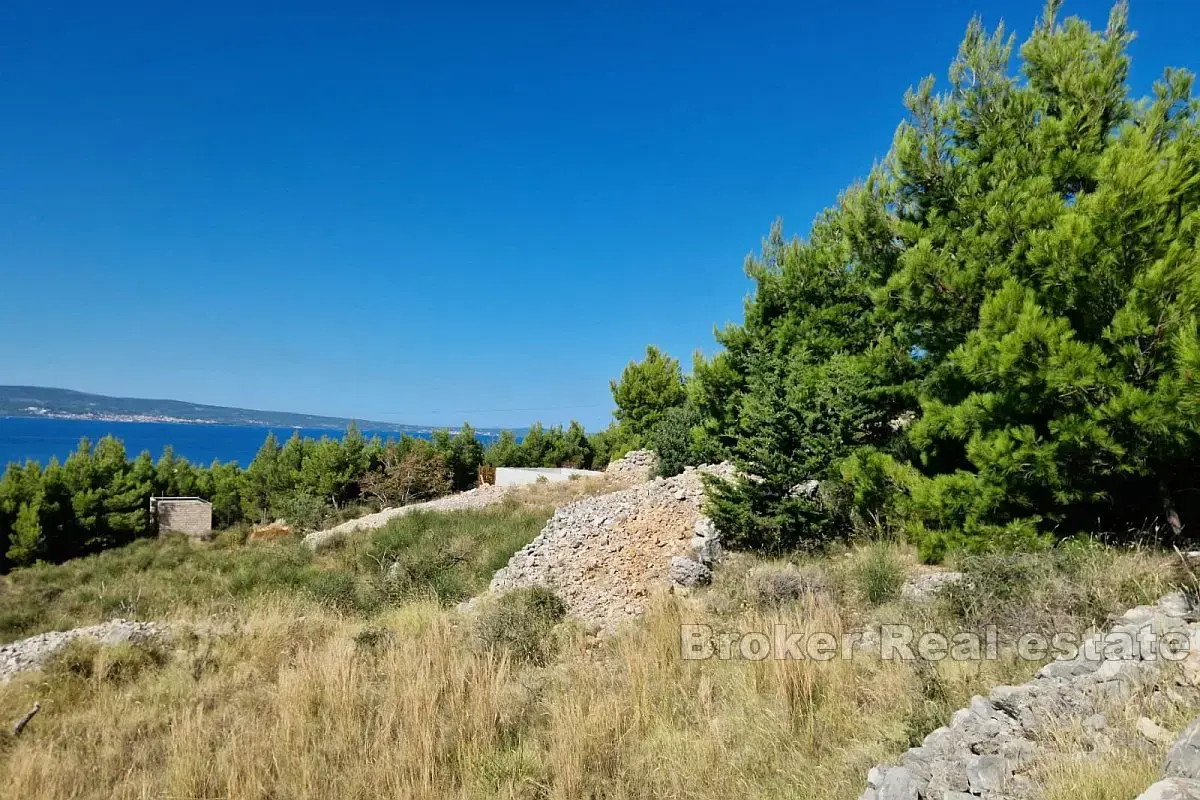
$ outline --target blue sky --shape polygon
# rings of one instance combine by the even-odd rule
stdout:
[[[713,350],[712,326],[739,319],[747,284],[740,266],[776,217],[802,235],[816,214],[887,151],[906,88],[931,72],[942,78],[974,10],[991,26],[1003,18],[1023,41],[1041,9],[1036,0],[911,0],[907,2],[638,2],[388,3],[348,2],[65,3],[7,0],[0,10],[0,383],[31,383],[108,393],[429,424],[523,425],[535,419],[603,426],[610,410],[608,380],[652,342],[689,363],[694,349]],[[1189,0],[1134,0],[1133,88],[1142,95],[1166,64],[1200,69],[1200,4]],[[1065,11],[1103,25],[1109,3],[1067,0]]]

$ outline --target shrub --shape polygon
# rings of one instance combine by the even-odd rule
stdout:
[[[51,656],[43,665],[43,672],[54,678],[75,678],[90,679],[94,676],[96,659],[100,649],[100,643],[93,639],[80,637],[71,640]]]
[[[665,411],[662,418],[650,432],[649,445],[659,457],[658,475],[668,477],[682,473],[686,466],[699,464],[692,442],[692,430],[701,423],[701,417],[692,405],[683,405],[669,408]]]
[[[43,668],[46,674],[57,680],[71,679],[94,680],[107,683],[124,684],[151,670],[161,667],[167,660],[166,653],[153,642],[119,643],[106,646],[91,638],[79,637],[69,642],[48,659]]]
[[[297,492],[272,500],[272,513],[284,519],[297,531],[308,531],[320,529],[331,508],[325,500],[307,492]]]
[[[761,610],[774,609],[795,601],[831,593],[831,584],[827,575],[819,568],[813,565],[799,566],[788,564],[768,564],[753,568],[746,574],[747,595],[753,605]]]
[[[132,681],[144,673],[159,668],[167,662],[167,655],[161,648],[150,642],[122,643],[100,648],[95,664],[96,676],[100,681],[121,684]]]
[[[947,722],[954,710],[949,690],[936,665],[932,663],[918,660],[915,664],[916,677],[919,685],[919,693],[905,718],[904,725],[909,747],[918,747],[926,736]]]
[[[377,610],[381,604],[381,599],[378,593],[371,590],[369,585],[361,584],[353,574],[347,572],[319,570],[309,575],[305,583],[308,593],[321,603],[339,612],[349,614],[365,614]]]
[[[497,598],[480,611],[475,623],[477,636],[487,648],[507,653],[514,660],[535,665],[544,665],[552,659],[557,650],[557,643],[553,635],[555,626],[566,617],[566,605],[557,595],[541,586],[511,590]]]
[[[372,651],[388,643],[391,639],[391,632],[384,628],[373,626],[362,628],[355,636],[354,639],[355,645],[364,650]]]
[[[942,601],[952,616],[972,628],[993,626],[1008,639],[1030,632],[1051,634],[1066,627],[1103,626],[1111,616],[1139,603],[1149,603],[1184,582],[1175,562],[1167,564],[1136,549],[1114,548],[1090,542],[1071,543],[1040,554],[1004,553],[961,555],[956,562],[966,579],[943,589]]]

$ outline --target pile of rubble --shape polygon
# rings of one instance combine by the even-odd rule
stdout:
[[[631,483],[645,482],[651,479],[658,470],[659,460],[656,454],[650,450],[633,450],[622,457],[609,463],[605,470],[606,474]]]
[[[729,464],[689,469],[679,476],[661,478],[624,490],[590,497],[560,508],[538,536],[509,560],[508,565],[495,575],[489,590],[496,593],[519,587],[545,586],[561,596],[571,615],[603,631],[612,631],[621,621],[642,614],[654,593],[670,589],[673,583],[693,584],[707,581],[710,566],[719,556],[719,541],[714,527],[700,512],[705,493],[700,474],[707,472],[727,477],[733,473]]]
[[[1151,692],[1150,701],[1161,700],[1163,705],[1200,705],[1200,648],[1200,628],[1186,596],[1177,593],[1163,597],[1155,606],[1138,606],[1128,611],[1109,632],[1089,635],[1074,658],[1056,660],[1043,667],[1033,680],[1019,686],[996,686],[987,697],[974,696],[967,707],[956,712],[948,725],[934,731],[918,746],[901,755],[898,765],[880,765],[869,771],[868,787],[859,800],[970,800],[974,798],[1009,800],[1033,796],[1036,790],[1026,772],[1053,739],[1045,734],[1078,721],[1099,732],[1108,726],[1101,708],[1129,697],[1135,692]],[[1160,657],[1156,645],[1168,634],[1192,645],[1177,682],[1164,681],[1164,671],[1171,662]],[[1144,795],[1150,797],[1200,800],[1200,794]]]
[[[56,653],[72,641],[79,638],[91,638],[106,646],[122,643],[134,643],[166,636],[169,630],[166,625],[153,622],[141,622],[116,619],[104,623],[63,631],[46,632],[4,645],[0,645],[0,683],[7,681],[17,674],[39,668]]]

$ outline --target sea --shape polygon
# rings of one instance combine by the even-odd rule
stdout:
[[[77,447],[81,437],[87,437],[93,442],[109,433],[122,440],[131,459],[146,449],[156,460],[168,444],[176,454],[195,464],[208,465],[216,458],[224,462],[236,461],[244,467],[249,464],[269,433],[273,431],[282,442],[298,431],[302,436],[316,438],[323,436],[341,437],[345,431],[330,429],[280,428],[231,425],[161,422],[115,422],[95,420],[56,419],[19,417],[0,417],[0,471],[10,462],[24,462],[31,459],[46,464],[53,457],[63,460]],[[393,431],[382,432],[361,428],[366,437],[397,438],[400,434]]]

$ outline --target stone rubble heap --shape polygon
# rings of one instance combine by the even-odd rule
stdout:
[[[733,473],[730,465],[691,468],[673,478],[660,478],[628,489],[587,498],[560,508],[532,543],[516,553],[491,581],[490,592],[501,592],[520,587],[543,586],[555,591],[566,604],[570,615],[609,633],[621,622],[642,613],[654,593],[670,589],[674,582],[696,584],[708,581],[710,565],[720,558],[719,541],[714,527],[700,512],[705,493],[700,475],[705,472],[727,477]]]
[[[356,531],[381,528],[393,519],[417,511],[458,511],[484,508],[502,502],[513,487],[486,485],[466,491],[441,497],[430,501],[389,508],[348,521],[326,530],[311,532],[304,537],[304,543],[315,551],[340,542],[346,535]]]
[[[1019,686],[997,686],[987,697],[975,696],[966,708],[955,712],[949,725],[933,731],[921,744],[902,755],[897,766],[879,765],[870,771],[861,800],[1009,800],[1028,797],[1035,791],[1026,773],[1034,756],[1041,752],[1046,732],[1083,719],[1101,730],[1107,723],[1098,710],[1105,702],[1119,701],[1138,689],[1150,688],[1163,678],[1167,661],[1153,658],[1155,647],[1141,644],[1169,632],[1192,640],[1192,650],[1182,664],[1180,683],[1154,689],[1164,705],[1182,702],[1200,705],[1200,630],[1186,596],[1177,593],[1163,597],[1155,606],[1138,606],[1126,612],[1108,634],[1091,634],[1075,659],[1060,659],[1044,666],[1031,681]],[[1200,794],[1177,797],[1200,800]],[[1132,641],[1139,644],[1122,649]]]
[[[636,483],[648,481],[653,477],[659,466],[659,460],[656,454],[650,450],[633,450],[622,457],[609,463],[605,470],[606,474],[631,483]]]
[[[122,643],[133,643],[166,636],[170,628],[160,623],[131,621],[120,618],[103,623],[64,631],[56,631],[39,634],[4,645],[0,645],[0,684],[20,673],[40,668],[47,660],[73,640],[80,638],[91,638],[106,646]]]

